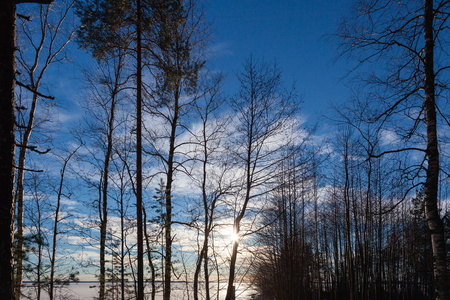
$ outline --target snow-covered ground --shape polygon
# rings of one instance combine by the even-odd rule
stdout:
[[[73,283],[69,286],[62,289],[58,289],[56,295],[55,300],[91,300],[98,296],[98,282],[81,282],[79,283]],[[186,283],[177,282],[172,284],[173,288],[171,298],[177,300],[189,300],[193,299],[192,292],[192,285],[189,285],[189,293],[187,292]],[[251,297],[255,292],[250,285],[243,283],[236,288],[236,299],[243,300],[253,299]],[[211,295],[212,299],[225,299],[226,289],[226,283],[220,285],[219,297],[217,298],[217,284],[211,284]],[[23,291],[25,295],[29,295],[29,297],[22,297],[23,300],[28,299],[36,299],[36,292],[34,287],[25,284]],[[48,300],[49,298],[47,293],[43,290],[41,292],[41,300]],[[162,300],[162,293],[160,287],[155,300]],[[147,284],[145,293],[148,293],[147,299],[150,299],[150,286]],[[118,296],[111,298],[114,299]],[[199,299],[202,299],[201,295]]]

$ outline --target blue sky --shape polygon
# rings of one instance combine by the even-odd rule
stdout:
[[[322,132],[329,133],[327,126],[320,117],[330,113],[330,104],[344,103],[350,96],[350,91],[345,85],[346,81],[344,77],[348,70],[345,59],[335,62],[337,45],[325,37],[336,32],[340,18],[348,13],[353,0],[341,0],[331,1],[327,0],[305,1],[283,0],[206,0],[207,4],[206,17],[210,20],[214,34],[210,46],[215,53],[209,61],[209,67],[215,70],[221,70],[227,75],[226,94],[231,95],[235,93],[237,87],[235,74],[240,71],[242,62],[251,55],[256,58],[268,61],[276,61],[283,71],[284,79],[288,85],[295,80],[298,94],[303,97],[303,116],[308,120],[307,125],[313,125],[316,121],[322,126]],[[73,125],[74,121],[79,121],[83,111],[77,105],[84,92],[80,68],[93,64],[88,53],[78,50],[75,42],[70,45],[71,51],[68,56],[75,63],[55,65],[48,74],[48,94],[55,96],[56,100],[64,109],[59,116],[64,129]],[[65,211],[80,213],[80,217],[77,221],[81,227],[89,216],[83,214],[88,211],[80,200],[88,201],[97,196],[88,195],[90,191],[85,190],[78,193],[77,197],[63,202]],[[195,232],[184,230],[181,226],[173,229],[180,245],[177,250],[184,246],[196,246],[191,242]],[[227,247],[231,242],[229,229],[224,229],[221,247],[223,252],[229,251]],[[86,247],[83,254],[95,260],[98,256],[98,249],[94,247]],[[186,248],[186,260],[195,261],[195,249]],[[98,269],[92,269],[89,277],[83,273],[79,277],[83,280],[96,278],[92,276]],[[396,143],[396,136],[385,132],[386,141]],[[176,188],[186,189],[186,185],[177,177]],[[59,169],[43,160],[41,164],[47,164],[52,168],[56,177],[59,173]],[[80,246],[80,237],[70,236],[71,242]],[[225,218],[222,222],[231,228],[232,220]],[[147,200],[151,199],[153,188],[148,188]],[[71,250],[62,242],[57,246],[63,249]],[[63,129],[57,132],[71,138]],[[228,256],[224,255],[222,265],[226,265]],[[114,224],[114,217],[110,216],[110,224]],[[77,257],[81,253],[75,252],[72,257]],[[186,202],[190,199],[182,198],[181,201]]]
[[[349,98],[349,90],[345,86],[345,75],[348,68],[344,60],[335,61],[337,45],[325,37],[335,32],[340,20],[350,9],[352,0],[319,0],[315,1],[275,0],[206,0],[206,17],[212,25],[213,36],[209,45],[214,53],[208,62],[210,68],[223,71],[227,78],[225,89],[227,95],[234,94],[237,86],[235,75],[240,71],[242,62],[251,55],[258,59],[263,59],[269,62],[276,61],[282,71],[287,87],[294,81],[298,93],[303,99],[303,115],[311,125],[318,121],[320,116],[328,114],[331,103],[341,103]],[[59,72],[51,73],[49,82],[53,82],[52,93],[67,110],[67,114],[74,116],[76,109],[77,98],[81,96],[80,67],[90,64],[90,55],[79,49],[74,41],[70,47],[72,50],[70,56],[74,64],[64,64],[59,66]]]
[[[303,112],[310,122],[315,122],[320,115],[326,113],[330,103],[342,102],[348,97],[348,90],[344,85],[345,80],[341,80],[346,73],[346,67],[343,61],[334,62],[336,55],[336,46],[324,36],[336,32],[339,21],[350,9],[351,1],[345,0],[331,1],[327,0],[309,1],[281,0],[230,0],[226,1],[210,0],[207,5],[207,17],[211,20],[215,34],[211,42],[216,54],[211,64],[227,73],[232,87],[233,75],[237,73],[243,60],[251,54],[255,57],[269,61],[275,60],[282,70],[286,83],[290,83],[295,79],[298,94],[303,95]]]
[[[328,112],[329,104],[345,101],[349,93],[341,79],[347,73],[344,61],[333,63],[336,53],[336,45],[326,40],[325,35],[334,33],[340,18],[349,10],[351,0],[328,1],[322,0],[317,1],[235,0],[210,0],[207,4],[206,16],[212,24],[214,35],[211,41],[211,47],[215,52],[210,62],[210,67],[222,71],[227,75],[226,94],[231,95],[235,92],[236,83],[235,74],[240,71],[242,62],[252,54],[255,58],[276,61],[282,71],[287,85],[295,80],[298,94],[303,96],[303,113],[311,125],[318,121],[319,116]],[[77,49],[77,45],[72,42],[70,57],[74,63],[57,65],[48,74],[49,90],[65,110],[61,114],[60,119],[67,126],[73,125],[73,121],[77,120],[83,112],[76,105],[83,93],[80,68],[91,63],[89,55]]]

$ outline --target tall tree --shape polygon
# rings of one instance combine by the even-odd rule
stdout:
[[[12,265],[13,226],[14,204],[14,177],[15,139],[15,99],[14,95],[15,91],[15,56],[16,46],[15,39],[16,5],[22,3],[34,3],[49,4],[53,0],[21,0],[17,1],[3,1],[0,5],[0,46],[2,49],[0,56],[0,142],[2,146],[0,153],[0,178],[2,194],[0,201],[0,238],[2,241],[0,248],[0,267],[2,270],[0,277],[0,296],[5,299],[14,299],[13,288]]]
[[[111,182],[115,186],[114,190],[116,191],[115,195],[117,211],[120,218],[120,225],[116,230],[115,239],[116,237],[116,244],[119,249],[115,250],[116,253],[113,259],[118,260],[118,265],[120,276],[120,286],[121,298],[119,299],[125,300],[127,289],[127,277],[129,274],[126,261],[127,253],[127,249],[126,241],[127,231],[134,225],[126,225],[132,223],[127,216],[130,205],[131,198],[135,198],[135,189],[134,180],[135,176],[132,173],[129,164],[133,155],[133,151],[132,151],[134,143],[129,126],[133,129],[134,125],[129,122],[124,122],[125,127],[123,125],[119,134],[118,134],[121,138],[116,142],[114,151],[116,159],[112,161],[115,170],[117,170],[116,175],[111,178]],[[130,184],[132,188],[130,192]]]
[[[362,79],[371,87],[377,107],[371,105],[370,114],[361,116],[367,121],[374,123],[386,130],[393,131],[405,142],[407,146],[389,150],[381,154],[396,152],[415,151],[423,154],[427,165],[422,164],[421,172],[413,180],[424,184],[425,190],[425,210],[431,235],[434,263],[435,290],[437,299],[449,299],[449,291],[447,257],[444,226],[438,207],[438,199],[440,164],[438,133],[439,118],[447,122],[445,111],[439,109],[437,87],[443,85],[448,63],[447,55],[439,55],[447,50],[442,48],[448,41],[448,27],[447,27],[449,3],[445,1],[426,0],[422,1],[360,1],[355,7],[356,16],[351,19],[345,19],[338,34],[342,42],[341,49],[357,60],[359,65],[373,63],[377,67]],[[379,61],[385,61],[387,65],[381,66]],[[425,132],[423,140],[421,130]],[[388,67],[383,73],[383,67]]]
[[[63,190],[64,186],[64,180],[66,169],[70,160],[81,147],[80,146],[63,159],[64,161],[62,168],[60,172],[60,180],[58,188],[57,196],[57,200],[53,228],[52,245],[50,263],[50,268],[49,293],[49,300],[55,300],[55,273],[56,257],[57,241],[57,237],[59,233],[58,225],[61,220],[60,214],[61,204],[61,200],[63,196],[64,192]]]
[[[268,194],[269,207],[262,212],[261,230],[257,234],[257,239],[262,251],[256,251],[257,260],[255,272],[255,283],[258,290],[263,297],[281,299],[298,299],[303,298],[312,299],[316,290],[311,288],[311,283],[309,271],[314,269],[313,244],[308,240],[306,232],[309,225],[306,219],[304,202],[313,187],[311,175],[310,156],[299,154],[283,162],[281,166],[285,171],[276,179],[279,183],[276,189]],[[315,221],[310,224],[315,226]]]
[[[79,32],[79,41],[82,46],[92,51],[94,57],[101,58],[106,56],[114,55],[111,51],[115,49],[130,50],[136,57],[136,159],[136,213],[137,225],[138,267],[138,279],[137,300],[144,300],[143,255],[142,201],[142,42],[143,10],[146,6],[141,6],[141,0],[134,1],[127,1],[113,2],[102,0],[86,0],[79,2],[78,13],[84,26]],[[133,36],[132,40],[128,37]]]
[[[236,195],[236,202],[234,216],[233,230],[236,237],[241,235],[241,223],[246,215],[247,209],[251,200],[263,196],[274,182],[275,174],[279,163],[292,155],[286,149],[294,144],[295,122],[292,122],[298,109],[297,99],[294,92],[286,90],[283,84],[280,71],[275,65],[271,65],[264,62],[259,62],[251,57],[243,63],[243,70],[238,76],[240,86],[237,94],[232,100],[232,107],[236,122],[236,139],[230,148],[236,160],[236,167],[242,168],[242,186]],[[236,264],[240,240],[236,239],[233,243],[229,272],[226,300],[235,300],[235,289],[234,285]]]
[[[38,22],[25,19],[20,22],[19,29],[19,43],[25,49],[19,49],[17,57],[19,71],[21,75],[19,84],[25,92],[21,94],[19,105],[23,108],[17,112],[19,131],[18,142],[20,146],[17,162],[17,171],[15,200],[17,212],[16,217],[15,274],[15,299],[20,299],[23,271],[23,228],[24,184],[25,163],[28,150],[41,154],[46,151],[36,150],[35,146],[30,145],[30,140],[33,130],[46,120],[41,116],[41,122],[36,112],[40,105],[40,98],[53,99],[53,97],[44,95],[40,91],[44,82],[47,69],[53,64],[62,60],[64,50],[72,38],[75,28],[72,24],[68,25],[71,11],[74,1],[55,5],[40,5],[36,18]],[[26,9],[22,14],[33,13],[32,9]],[[30,97],[24,97],[28,92],[32,92]]]
[[[148,135],[149,153],[159,160],[162,166],[165,177],[165,219],[164,232],[165,236],[164,277],[164,288],[163,299],[169,300],[171,296],[171,280],[173,272],[172,255],[172,245],[173,241],[172,226],[173,190],[176,173],[183,170],[186,159],[186,143],[180,140],[180,136],[187,131],[188,116],[198,96],[198,89],[197,84],[199,73],[205,62],[203,52],[207,33],[204,26],[203,13],[196,0],[170,1],[159,1],[152,2],[152,23],[149,32],[143,35],[145,52],[148,53],[148,66],[155,82],[146,89],[151,101],[145,102],[145,107],[152,118],[161,124],[161,128],[146,128]],[[159,146],[164,142],[164,147]]]
[[[136,44],[136,124],[136,207],[137,229],[138,280],[137,300],[144,300],[144,276],[143,272],[144,267],[143,262],[143,233],[142,212],[143,208],[142,199],[142,11],[141,0],[137,0],[137,5],[136,36],[137,43]]]
[[[204,96],[199,99],[195,106],[196,115],[200,118],[199,126],[193,129],[198,150],[195,154],[199,167],[190,174],[194,183],[199,189],[201,201],[199,204],[202,210],[200,213],[203,224],[199,224],[199,232],[203,232],[203,242],[200,242],[197,260],[195,267],[193,282],[193,288],[194,300],[198,300],[199,296],[199,285],[201,269],[203,263],[204,283],[205,287],[204,294],[205,299],[210,300],[209,253],[211,235],[215,225],[217,212],[220,202],[224,196],[231,192],[233,182],[226,182],[229,163],[221,152],[229,126],[230,118],[221,116],[219,110],[226,104],[221,95],[221,89],[222,75],[207,81],[207,85],[211,84]]]
[[[92,160],[100,176],[95,188],[100,191],[99,196],[95,201],[98,214],[100,234],[100,248],[99,299],[105,299],[106,269],[106,249],[108,225],[108,213],[110,209],[110,204],[108,205],[110,190],[110,182],[112,162],[116,140],[115,136],[117,130],[123,122],[124,116],[118,115],[118,111],[122,110],[126,105],[122,103],[125,98],[124,91],[130,87],[127,84],[128,78],[126,72],[129,59],[123,50],[118,49],[113,57],[98,61],[98,70],[89,70],[85,71],[87,81],[89,85],[89,92],[86,102],[82,104],[85,108],[87,112],[86,122],[87,127],[81,140],[91,139],[93,143],[86,143],[91,148]]]

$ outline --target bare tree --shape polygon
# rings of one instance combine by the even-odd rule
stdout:
[[[19,43],[22,47],[17,56],[19,70],[24,81],[18,82],[24,91],[20,99],[21,108],[18,112],[19,135],[18,140],[20,147],[17,166],[16,190],[15,199],[17,210],[16,220],[17,224],[16,228],[15,265],[15,299],[20,299],[23,271],[23,201],[24,191],[23,184],[27,151],[33,151],[42,154],[48,150],[43,151],[29,145],[30,139],[33,130],[47,119],[35,115],[39,100],[43,98],[48,101],[54,97],[44,95],[40,92],[46,72],[50,65],[63,59],[63,51],[72,38],[75,31],[73,24],[66,25],[75,1],[71,1],[63,4],[51,5],[44,6],[39,4],[39,12],[35,21],[23,20],[19,25]],[[29,103],[24,99],[27,92],[31,92]],[[26,11],[21,14],[26,14],[33,11]],[[24,113],[27,106],[29,111]]]
[[[447,117],[439,107],[439,86],[445,85],[440,79],[445,77],[448,63],[443,47],[447,41],[448,1],[427,1],[360,1],[355,7],[355,15],[350,19],[345,19],[338,34],[341,39],[341,51],[357,59],[358,66],[372,64],[380,67],[362,78],[371,90],[375,105],[369,106],[368,113],[360,116],[366,121],[377,124],[381,128],[395,132],[406,143],[405,147],[391,149],[377,155],[411,151],[415,151],[424,157],[424,161],[413,180],[424,185],[426,212],[433,248],[436,299],[449,299],[448,282],[447,257],[444,226],[438,208],[438,196],[440,167],[438,133],[439,118],[448,125]],[[386,65],[379,65],[382,60],[387,61]],[[380,69],[387,66],[386,70]]]
[[[33,286],[35,290],[34,296],[37,300],[41,300],[41,293],[45,286],[45,275],[46,271],[45,254],[47,248],[49,244],[48,239],[44,232],[49,219],[45,217],[50,210],[48,198],[50,194],[45,192],[48,188],[47,186],[50,182],[49,178],[38,173],[30,173],[30,178],[26,181],[27,187],[27,194],[32,200],[32,204],[24,207],[24,212],[29,230],[28,236],[24,237],[25,251],[27,255],[27,262],[25,263],[24,272],[26,279],[33,282]],[[25,295],[30,297],[30,292]],[[34,261],[30,258],[35,257]]]
[[[99,58],[110,55],[111,50],[116,49],[127,50],[135,55],[136,61],[136,162],[136,209],[138,249],[137,253],[138,269],[137,273],[138,281],[138,300],[144,300],[143,247],[142,208],[142,71],[143,67],[142,56],[143,52],[142,41],[144,23],[150,23],[145,17],[144,11],[152,9],[152,5],[137,0],[134,7],[134,1],[126,1],[119,3],[101,0],[88,0],[79,2],[79,13],[82,22],[85,26],[79,31],[80,44],[92,51],[93,56]]]
[[[12,258],[13,232],[14,200],[14,168],[15,146],[15,99],[14,95],[15,91],[15,57],[16,45],[15,41],[16,35],[15,28],[16,16],[16,5],[22,3],[35,3],[48,4],[52,2],[51,0],[22,0],[18,1],[3,1],[0,5],[0,30],[1,34],[0,39],[0,45],[2,49],[0,59],[0,80],[1,84],[0,89],[0,141],[3,146],[0,155],[0,178],[2,194],[0,201],[0,235],[2,241],[0,249],[0,266],[2,270],[0,278],[0,296],[6,299],[14,299],[13,289]]]
[[[236,129],[234,144],[229,148],[236,161],[236,166],[242,174],[241,187],[236,196],[233,230],[237,236],[241,235],[241,223],[246,215],[247,210],[250,200],[263,196],[274,182],[275,171],[280,162],[290,156],[287,148],[295,144],[294,140],[295,126],[294,118],[298,108],[297,98],[294,92],[285,90],[281,77],[281,72],[276,66],[257,61],[251,57],[243,63],[243,70],[238,76],[240,83],[239,91],[232,101],[232,108],[235,115]],[[235,300],[235,290],[234,286],[236,263],[240,239],[236,239],[233,244],[229,272],[226,300]]]
[[[64,179],[67,166],[72,157],[74,156],[81,146],[79,146],[67,156],[64,160],[63,166],[60,173],[60,179],[57,196],[57,200],[54,220],[52,241],[52,245],[50,263],[50,270],[49,293],[49,299],[52,300],[54,299],[55,275],[56,253],[57,236],[59,235],[58,224],[61,220],[60,218],[61,198],[65,195],[63,190],[64,186]]]
[[[134,150],[130,150],[135,146],[130,128],[135,126],[129,121],[127,116],[124,120],[119,122],[124,124],[116,129],[116,134],[113,151],[114,153],[111,162],[113,166],[114,174],[110,179],[112,186],[110,190],[110,198],[114,199],[116,203],[116,210],[120,220],[120,225],[116,232],[112,232],[113,243],[111,246],[111,251],[113,255],[112,259],[118,261],[120,288],[121,295],[120,299],[125,300],[128,292],[128,280],[130,273],[128,268],[133,266],[125,261],[130,250],[128,246],[126,237],[135,229],[134,217],[129,216],[130,212],[130,204],[131,198],[136,198],[135,177],[131,170],[134,166],[132,163]],[[112,279],[117,277],[112,269],[111,274]],[[126,107],[119,110],[127,111]]]
[[[205,88],[206,92],[196,103],[195,108],[196,114],[199,118],[199,126],[196,125],[193,131],[198,148],[194,155],[199,166],[190,174],[194,183],[199,187],[201,202],[199,206],[202,210],[199,214],[203,216],[199,217],[201,221],[198,230],[203,233],[203,240],[199,244],[199,250],[193,278],[193,291],[194,299],[198,300],[200,275],[203,264],[204,286],[204,296],[207,300],[211,299],[210,293],[209,256],[210,241],[212,232],[215,226],[218,206],[225,196],[231,193],[233,186],[232,178],[229,173],[230,171],[230,162],[228,162],[223,148],[230,124],[230,117],[225,117],[220,115],[219,110],[224,108],[225,102],[221,94],[221,90],[222,74],[209,80],[208,78],[206,84],[212,86]]]
[[[96,185],[100,195],[96,201],[100,231],[100,248],[99,299],[105,299],[106,271],[106,249],[108,225],[108,214],[110,210],[108,203],[109,194],[111,193],[109,184],[111,175],[111,170],[116,140],[115,135],[117,130],[124,121],[124,116],[118,115],[118,111],[127,106],[123,102],[126,97],[125,92],[128,88],[127,65],[129,58],[123,50],[118,49],[115,54],[107,59],[100,60],[98,63],[98,72],[86,71],[86,80],[89,85],[89,93],[87,102],[84,105],[87,111],[85,136],[80,139],[85,140],[88,136],[94,143],[89,143],[90,151],[92,157],[91,160],[100,174],[99,181]]]
[[[260,224],[261,228],[256,234],[258,245],[261,245],[260,251],[256,251],[256,262],[254,272],[255,284],[259,292],[263,297],[282,299],[315,298],[316,289],[311,287],[311,281],[319,282],[315,268],[313,252],[313,242],[318,233],[316,222],[316,207],[314,207],[314,219],[308,223],[306,202],[309,194],[314,194],[315,181],[313,166],[313,157],[305,150],[282,162],[280,166],[283,170],[277,178],[278,186],[267,195],[268,207],[262,213]],[[314,228],[314,232],[308,233],[308,228]],[[307,237],[311,234],[311,240]]]
[[[151,31],[144,35],[145,50],[148,55],[147,69],[153,74],[154,83],[145,86],[150,99],[144,106],[154,122],[160,122],[161,128],[147,127],[149,149],[145,150],[151,155],[157,158],[162,167],[165,178],[165,219],[164,232],[165,236],[164,277],[164,299],[169,300],[171,295],[172,261],[172,226],[173,190],[176,173],[184,170],[185,161],[189,160],[185,152],[187,145],[186,141],[179,141],[182,134],[187,132],[187,118],[197,97],[197,82],[200,71],[204,64],[203,48],[206,41],[206,35],[203,12],[196,0],[187,0],[183,1],[154,1],[153,6]]]

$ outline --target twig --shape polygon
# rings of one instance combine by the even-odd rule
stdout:
[[[36,146],[27,146],[19,144],[16,144],[16,146],[23,148],[25,148],[42,155],[43,154],[49,153],[48,152],[52,149],[48,149],[44,151],[39,151]]]
[[[27,21],[31,21],[31,18],[28,16],[23,15],[19,13],[17,13],[17,16]]]
[[[52,100],[56,99],[52,96],[50,96],[44,95],[39,92],[34,90],[30,87],[29,86],[24,84],[19,81],[16,80],[16,84],[20,86],[41,97],[44,98]]]
[[[37,170],[25,168],[21,168],[21,167],[14,166],[14,168],[19,169],[26,171],[32,172],[41,173],[44,171],[42,170]]]

